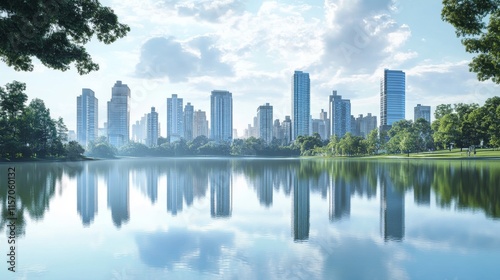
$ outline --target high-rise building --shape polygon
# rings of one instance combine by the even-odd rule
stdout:
[[[193,139],[199,136],[203,135],[207,137],[208,139],[208,122],[206,118],[206,113],[205,111],[197,110],[198,111],[194,111],[193,118]]]
[[[305,136],[309,134],[310,110],[310,82],[309,73],[305,73],[301,71],[295,71],[292,80],[292,91],[291,89],[292,97],[292,113],[291,117],[292,125],[292,140],[294,140],[301,135]]]
[[[147,140],[147,115],[146,113],[143,117],[134,124],[132,124],[132,138],[131,136],[132,141],[139,143],[146,144]]]
[[[279,119],[275,119],[273,125],[273,138],[275,138],[283,142],[284,134],[284,132],[280,122]]]
[[[95,96],[94,92],[90,89],[84,88],[81,95],[77,97],[77,141],[84,147],[88,145],[90,141],[95,140],[98,136],[98,100]]]
[[[147,121],[146,144],[147,146],[152,147],[157,146],[158,139],[159,135],[159,131],[158,126],[159,128],[158,119],[158,114],[155,110],[155,107],[151,107],[151,112],[147,114]]]
[[[193,122],[194,108],[189,101],[185,106],[184,109],[184,138],[188,141],[194,140],[193,139]]]
[[[273,106],[269,105],[269,103],[264,104],[266,105],[262,105],[258,107],[257,112],[257,120],[258,126],[257,124],[259,134],[259,138],[263,139],[267,144],[271,143],[273,136]]]
[[[418,103],[416,107],[414,107],[414,121],[415,121],[420,118],[422,118],[426,120],[426,121],[430,123],[431,119],[431,107],[429,106],[424,106]]]
[[[371,113],[368,113],[366,117],[361,114],[358,115],[358,118],[355,119],[353,127],[355,127],[355,130],[352,130],[352,134],[356,136],[360,136],[366,138],[368,137],[369,133],[373,130],[377,128],[377,117],[372,115]]]
[[[321,120],[325,123],[326,127],[325,125],[326,132],[325,130],[326,136],[324,139],[329,139],[330,135],[331,135],[330,130],[330,119],[328,117],[328,113],[321,109],[320,116],[320,120]]]
[[[284,144],[289,144],[292,140],[292,122],[290,116],[285,116],[285,120],[283,121],[281,125],[283,130],[284,138]]]
[[[335,135],[340,138],[344,136],[346,133],[351,132],[351,107],[350,100],[346,99],[342,99],[342,96],[338,95],[336,90],[333,90],[332,94],[329,98],[330,125],[330,129],[331,135]]]
[[[172,94],[172,98],[167,98],[167,136],[170,140],[170,142],[174,142],[180,140],[180,138],[184,136],[183,131],[183,98],[178,98],[177,94]]]
[[[108,119],[107,124],[108,140],[110,144],[116,147],[124,146],[129,140],[130,114],[130,104],[131,92],[128,86],[120,81],[117,81],[112,89],[112,99],[107,103],[108,109]]]
[[[211,93],[211,128],[210,132],[211,136],[211,139],[217,142],[231,142],[232,140],[233,122],[232,117],[233,113],[232,98],[232,93],[228,91],[218,90],[213,90]]]
[[[380,91],[380,109],[381,127],[389,126],[398,121],[405,119],[405,72],[398,70],[391,70],[385,69],[383,79],[381,80]]]

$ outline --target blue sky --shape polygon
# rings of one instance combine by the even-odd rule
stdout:
[[[162,135],[166,133],[166,98],[175,93],[198,109],[209,112],[211,91],[215,89],[230,90],[233,94],[233,124],[240,136],[256,114],[257,107],[268,102],[274,106],[274,117],[283,120],[285,115],[290,115],[291,77],[295,69],[309,72],[311,79],[311,115],[317,119],[322,108],[328,111],[328,97],[333,89],[351,101],[352,115],[371,113],[379,117],[379,84],[384,68],[406,71],[406,119],[413,119],[413,107],[418,103],[434,107],[442,103],[475,102],[482,105],[487,98],[498,95],[499,87],[491,82],[478,82],[475,74],[468,71],[468,63],[473,56],[465,52],[451,25],[440,20],[441,1],[379,0],[268,1],[218,0],[179,1],[173,0],[104,0],[102,4],[113,8],[121,20],[132,28],[128,36],[110,45],[105,45],[93,39],[87,49],[102,69],[89,75],[79,76],[74,68],[65,72],[48,69],[36,61],[34,72],[17,72],[0,63],[0,84],[4,85],[13,80],[26,82],[29,99],[42,98],[51,111],[53,117],[62,116],[69,129],[76,129],[76,98],[83,88],[92,88],[99,100],[99,126],[106,121],[106,104],[111,97],[111,88],[118,79],[129,85],[132,95],[131,124],[155,106],[159,114]]]

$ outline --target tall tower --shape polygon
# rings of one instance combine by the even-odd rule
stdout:
[[[151,112],[147,114],[146,145],[150,147],[152,147],[157,146],[157,142],[159,134],[158,115],[159,114],[155,111],[155,107],[151,107]]]
[[[207,137],[208,139],[208,122],[206,118],[206,113],[205,111],[197,110],[198,111],[194,111],[193,118],[193,139],[199,136],[203,135]]]
[[[269,103],[264,104],[266,105],[262,105],[258,107],[257,112],[257,117],[259,138],[263,139],[267,144],[271,143],[273,136],[273,106],[269,105]]]
[[[380,124],[382,128],[392,125],[395,122],[405,119],[405,72],[398,70],[392,70],[384,69],[384,76],[381,82],[380,89],[380,116],[381,122]]]
[[[310,107],[310,82],[309,73],[305,73],[301,71],[295,71],[292,80],[292,114],[291,118],[292,124],[292,140],[294,140],[301,135],[305,136],[309,135]]]
[[[183,98],[178,98],[177,94],[172,94],[172,98],[167,98],[167,135],[170,139],[170,142],[174,142],[178,140],[184,136],[183,129]]]
[[[128,86],[120,81],[117,81],[112,89],[112,99],[107,103],[108,109],[108,120],[107,124],[108,132],[108,140],[110,144],[119,147],[129,142],[130,111],[130,104],[131,92]]]
[[[344,136],[346,133],[351,132],[351,107],[350,100],[342,99],[342,96],[338,95],[335,89],[329,99],[330,117],[331,123],[330,127],[331,135],[335,135],[340,138]]]
[[[95,96],[94,92],[90,89],[84,88],[81,95],[77,97],[77,141],[84,147],[88,145],[90,141],[95,140],[98,136],[98,100]]]
[[[188,102],[185,107],[184,110],[184,138],[188,141],[194,140],[193,139],[193,121],[194,107]]]
[[[211,128],[210,132],[211,136],[211,139],[217,142],[231,142],[232,140],[233,125],[232,116],[232,93],[228,91],[214,90],[211,94]]]

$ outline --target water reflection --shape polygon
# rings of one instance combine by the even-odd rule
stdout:
[[[465,210],[482,211],[487,217],[500,218],[500,193],[496,187],[500,179],[500,164],[486,161],[411,161],[302,160],[170,159],[137,159],[72,163],[33,163],[17,164],[18,223],[21,235],[25,231],[26,215],[33,220],[41,220],[57,190],[61,193],[65,193],[65,185],[61,181],[64,176],[76,183],[76,210],[85,228],[94,222],[98,214],[98,181],[104,182],[107,193],[107,205],[111,212],[112,223],[119,228],[128,223],[130,216],[130,192],[131,182],[153,205],[157,203],[160,177],[166,179],[166,212],[174,216],[191,207],[206,196],[210,203],[210,217],[215,218],[232,218],[233,209],[240,205],[233,205],[233,180],[235,176],[243,176],[249,188],[253,190],[260,206],[264,208],[272,208],[276,194],[281,193],[291,198],[290,214],[293,240],[305,240],[309,238],[311,195],[318,195],[328,203],[328,217],[331,222],[350,219],[353,206],[351,200],[355,196],[370,200],[379,196],[381,236],[383,240],[403,240],[405,236],[405,194],[413,191],[413,200],[418,207],[430,207],[433,202],[439,207],[448,208],[452,206]],[[4,229],[7,216],[7,190],[5,184],[0,184],[1,225]]]
[[[89,226],[93,222],[98,210],[98,203],[97,180],[97,176],[89,172],[89,166],[85,165],[83,170],[80,174],[77,179],[77,211],[81,218],[83,226]]]
[[[210,175],[210,206],[211,216],[214,218],[226,218],[231,216],[232,210],[232,181],[231,172],[229,164],[224,164],[219,168],[215,168],[211,170]]]
[[[396,189],[392,181],[388,176],[384,176],[384,170],[381,170],[380,183],[381,196],[380,205],[380,214],[381,234],[385,241],[393,240],[400,241],[404,239],[405,221],[405,208],[404,193],[400,190]]]

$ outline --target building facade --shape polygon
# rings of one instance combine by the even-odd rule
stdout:
[[[95,96],[95,93],[90,89],[84,88],[81,95],[77,97],[77,141],[84,147],[88,145],[90,141],[94,141],[98,136],[98,100]]]
[[[351,107],[350,100],[346,99],[342,99],[342,96],[338,95],[336,90],[332,90],[332,94],[329,98],[330,127],[331,136],[335,135],[340,138],[344,136],[346,133],[351,132]]]
[[[414,121],[415,121],[420,118],[422,118],[426,120],[426,121],[430,123],[431,121],[431,107],[429,106],[424,106],[418,103],[416,107],[414,107]]]
[[[151,112],[147,114],[147,128],[146,145],[150,147],[152,147],[157,146],[159,134],[158,114],[155,110],[155,107],[151,107]]]
[[[217,142],[232,142],[233,123],[232,114],[233,114],[232,97],[232,93],[228,91],[219,90],[215,90],[211,92],[211,120],[210,139],[211,139]]]
[[[310,82],[309,73],[305,73],[301,71],[295,71],[292,80],[292,88],[291,93],[292,107],[291,109],[292,113],[291,117],[292,125],[292,140],[294,140],[301,135],[305,136],[309,135],[310,113]]]
[[[184,138],[188,141],[189,141],[193,140],[193,120],[194,108],[189,101],[185,106],[184,109]]]
[[[209,134],[208,133],[208,122],[206,116],[206,112],[204,111],[198,110],[193,112],[193,139],[199,136],[205,136],[208,138]]]
[[[398,70],[393,70],[385,69],[383,78],[380,85],[380,123],[381,127],[391,126],[395,122],[405,119],[405,72]]]
[[[172,94],[172,98],[167,98],[167,136],[170,140],[170,142],[174,142],[180,140],[184,136],[183,129],[183,98],[178,98],[177,94]]]
[[[266,143],[270,144],[273,138],[273,106],[269,105],[269,103],[264,104],[266,105],[262,105],[258,107],[257,112],[257,118],[258,126],[259,138],[263,139]]]
[[[107,110],[108,117],[107,126],[108,140],[111,145],[118,147],[125,145],[129,142],[130,112],[130,104],[131,92],[128,86],[120,81],[117,81],[112,89],[112,99],[107,103],[108,111]]]

